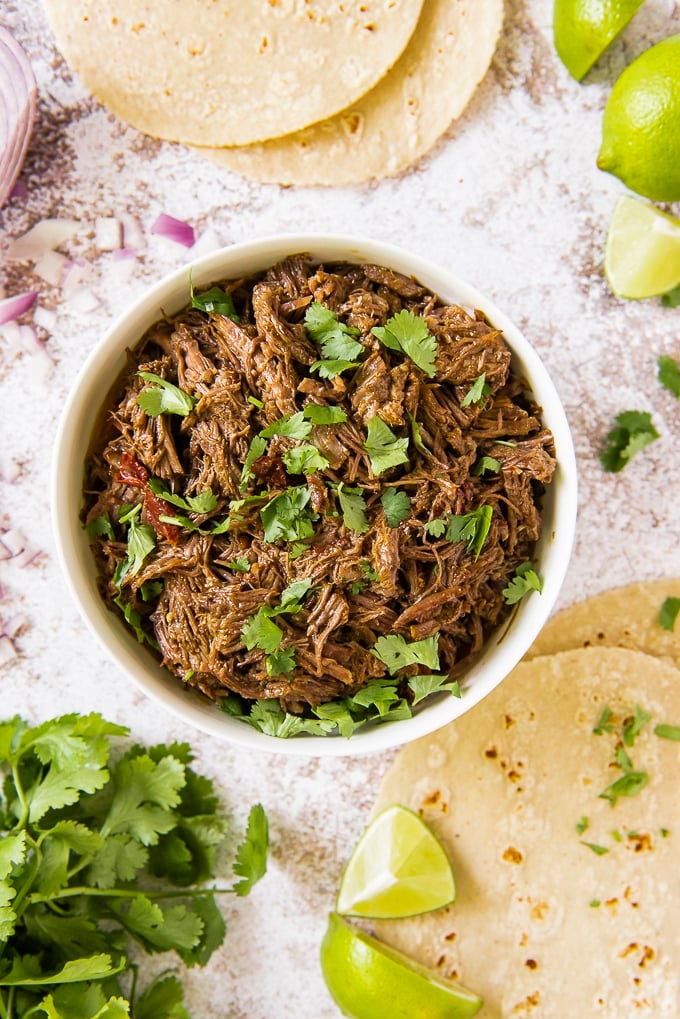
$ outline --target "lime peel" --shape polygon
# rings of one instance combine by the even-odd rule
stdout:
[[[449,860],[440,842],[417,814],[401,805],[395,804],[378,814],[368,826],[359,840],[343,874],[336,904],[338,913],[359,917],[390,919],[417,915],[449,905],[455,898],[455,884]]]
[[[425,967],[356,927],[336,913],[331,913],[321,947],[321,967],[328,990],[343,1014],[351,1019],[374,1019],[378,1016],[388,1016],[392,1019],[413,1019],[426,1016],[430,1019],[470,1019],[478,1013],[483,1004],[482,999],[462,986]]]

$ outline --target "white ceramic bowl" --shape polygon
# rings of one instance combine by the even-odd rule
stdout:
[[[52,502],[57,551],[66,577],[83,618],[125,676],[158,703],[193,726],[220,739],[254,749],[292,754],[336,756],[383,750],[428,734],[470,709],[503,680],[527,650],[548,617],[558,595],[570,557],[576,518],[576,466],[570,430],[558,395],[538,355],[510,320],[480,293],[442,268],[391,245],[353,237],[312,235],[279,236],[236,245],[208,255],[175,272],[150,289],[113,324],[86,361],[65,406],[56,441],[53,469]],[[337,736],[280,738],[269,736],[222,712],[199,694],[183,688],[137,641],[131,629],[105,606],[98,592],[93,557],[80,519],[84,463],[95,419],[112,383],[125,364],[125,349],[136,345],[147,329],[164,314],[175,314],[188,303],[189,268],[198,289],[217,280],[250,275],[298,252],[307,252],[314,261],[374,262],[413,276],[444,300],[483,310],[490,322],[502,330],[513,353],[513,367],[527,380],[537,402],[543,407],[543,423],[554,433],[559,466],[544,502],[544,531],[537,550],[539,572],[545,582],[541,595],[533,594],[519,602],[510,626],[503,625],[464,677],[464,695],[460,700],[448,694],[433,697],[412,718],[363,728],[348,739]]]

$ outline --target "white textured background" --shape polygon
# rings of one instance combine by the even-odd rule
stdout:
[[[198,767],[215,776],[238,823],[256,799],[264,803],[273,825],[271,871],[248,900],[228,904],[229,937],[206,971],[187,973],[188,1005],[195,1019],[331,1019],[339,1014],[325,992],[317,964],[318,948],[342,866],[364,822],[391,754],[326,761],[266,757],[231,749],[179,724],[134,691],[105,657],[77,616],[53,556],[48,492],[52,441],[67,391],[81,363],[111,320],[151,283],[187,260],[187,250],[148,231],[160,211],[191,221],[204,244],[237,242],[278,232],[338,230],[397,243],[443,264],[485,292],[517,322],[545,360],[563,399],[574,433],[580,473],[580,512],[576,545],[561,604],[634,579],[680,576],[680,404],[655,380],[658,353],[680,357],[680,310],[663,310],[658,301],[626,302],[613,298],[600,270],[609,215],[624,185],[595,169],[602,110],[612,83],[627,63],[653,42],[680,30],[680,7],[671,0],[649,0],[582,85],[572,81],[553,53],[548,0],[507,0],[505,29],[493,65],[467,110],[428,157],[400,178],[333,191],[255,185],[227,173],[182,146],[154,141],[123,125],[85,94],[60,58],[38,0],[0,0],[0,20],[28,50],[40,88],[39,114],[23,176],[29,196],[12,199],[0,213],[0,250],[44,216],[76,217],[83,226],[66,252],[88,259],[88,285],[100,304],[84,315],[23,264],[2,262],[2,285],[6,295],[39,288],[41,306],[57,311],[54,329],[39,329],[40,348],[20,351],[0,333],[0,529],[18,529],[37,558],[25,569],[14,559],[0,560],[0,619],[14,636],[18,657],[0,670],[0,716],[20,712],[35,721],[66,710],[98,710],[131,728],[143,740],[189,739],[197,750]],[[617,476],[603,473],[596,455],[616,413],[626,409],[651,410],[661,437]],[[145,247],[129,280],[121,282],[110,254],[96,251],[92,226],[96,216],[135,215],[145,232]]]

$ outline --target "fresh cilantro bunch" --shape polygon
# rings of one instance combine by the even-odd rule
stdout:
[[[163,974],[141,994],[136,993],[136,969],[128,954],[132,941],[148,954],[174,950],[187,966],[204,965],[223,940],[226,928],[215,895],[227,891],[244,896],[265,872],[268,839],[266,815],[259,804],[251,809],[245,841],[238,848],[233,869],[240,879],[229,889],[206,887],[205,882],[214,877],[216,851],[224,839],[227,827],[210,780],[189,768],[192,757],[188,744],[133,746],[111,762],[111,738],[127,736],[129,731],[94,714],[68,714],[33,727],[19,717],[0,723],[0,772],[4,780],[0,800],[0,1018],[11,1019],[46,1016],[50,1019],[189,1019],[178,978]]]

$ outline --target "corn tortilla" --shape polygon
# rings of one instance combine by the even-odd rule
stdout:
[[[343,185],[397,174],[423,156],[463,111],[490,64],[503,21],[503,0],[427,0],[410,43],[395,66],[372,90],[336,116],[293,135],[245,148],[212,150],[205,153],[222,166],[254,180],[294,185]]]
[[[673,632],[664,629],[659,623],[659,612],[667,597],[680,597],[680,578],[670,578],[657,581],[636,583],[608,590],[556,613],[547,623],[526,655],[527,659],[577,647],[592,646],[619,646],[644,651],[650,654],[667,657],[680,666],[680,619]]]
[[[680,724],[680,671],[670,663],[630,649],[586,647],[521,663],[507,680],[465,716],[436,733],[402,749],[384,780],[375,809],[397,801],[421,813],[445,846],[456,876],[457,898],[453,906],[422,917],[377,924],[377,933],[385,941],[479,993],[486,1001],[477,1019],[565,1019],[578,1016],[617,1019],[639,1015],[676,1019],[680,1011],[680,874],[677,861],[680,832],[680,798],[677,793],[680,744],[653,733],[655,723]],[[623,717],[632,715],[636,704],[653,715],[631,747],[626,748],[636,770],[648,772],[648,784],[637,795],[620,798],[614,807],[598,795],[623,773],[613,762]],[[607,705],[618,732],[595,735],[592,730]],[[587,841],[608,851],[600,855],[582,843]],[[587,818],[588,828],[579,834],[577,823]]]
[[[424,0],[257,0],[234,2],[218,0],[45,0],[45,7],[62,52],[83,83],[108,108],[141,131],[157,137],[199,145],[241,145],[291,132],[336,113],[373,87],[398,58],[414,30]]]

